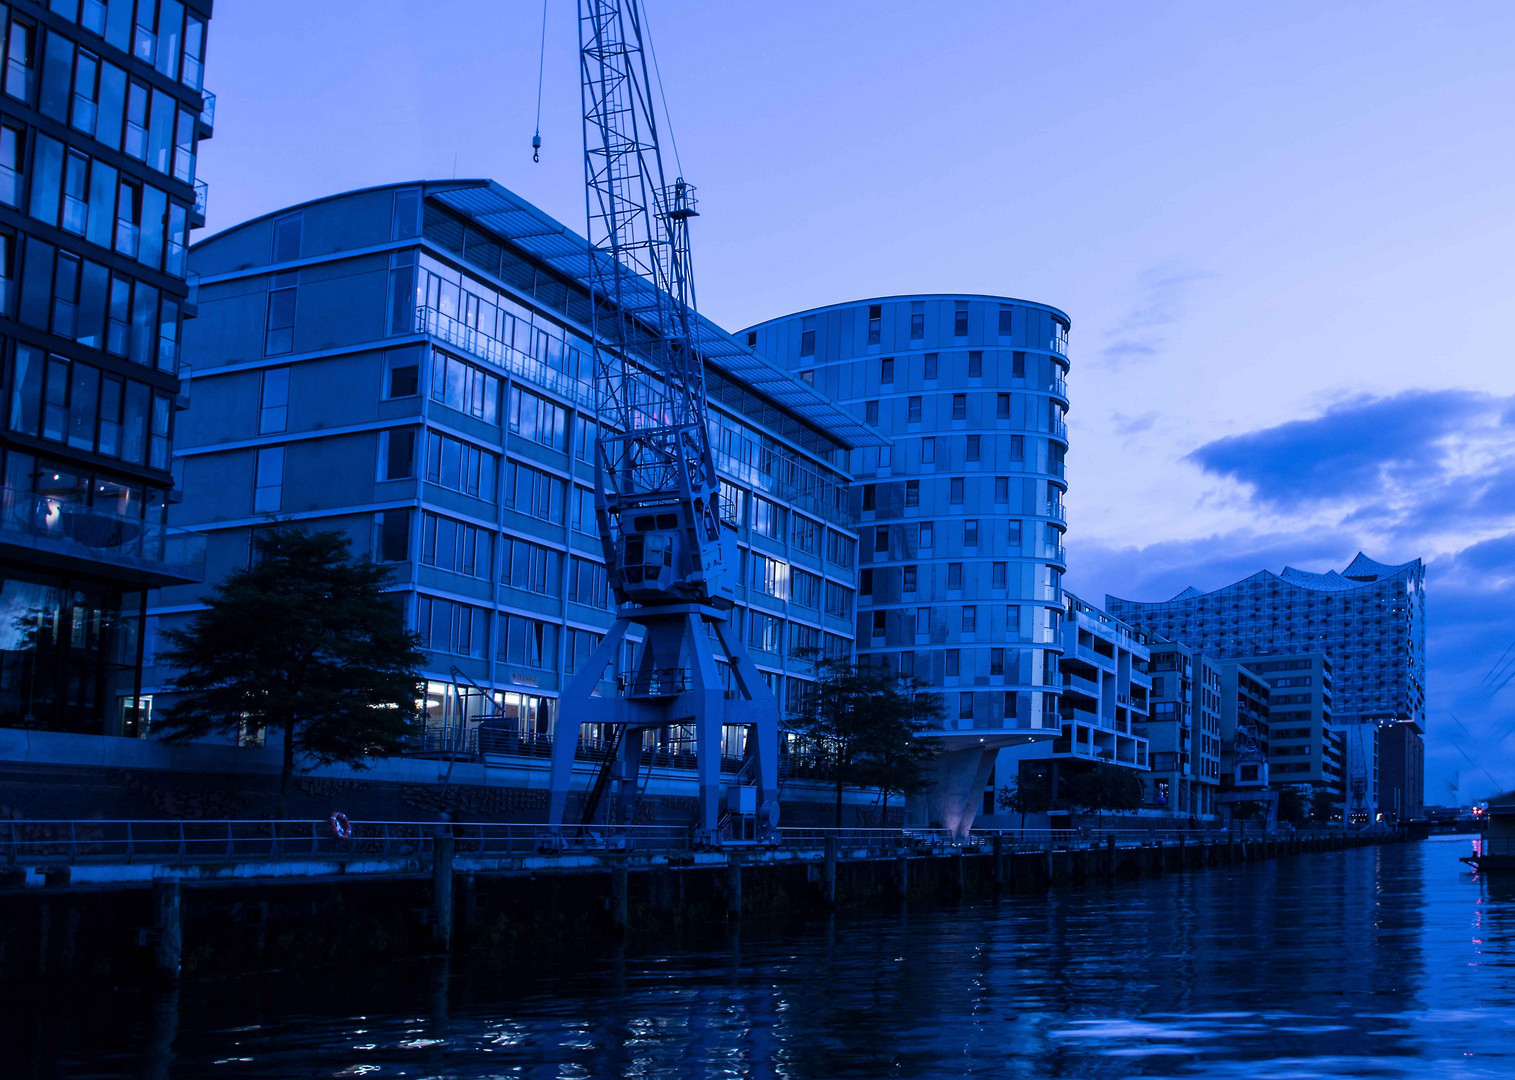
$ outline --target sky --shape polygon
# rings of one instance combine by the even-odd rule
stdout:
[[[1187,585],[1213,589],[1263,568],[1342,569],[1359,549],[1385,563],[1428,560],[1427,802],[1467,801],[1515,784],[1515,610],[1515,109],[1515,6],[1507,3],[938,3],[645,0],[681,171],[699,190],[702,211],[693,239],[701,311],[731,330],[802,308],[891,293],[968,291],[1050,302],[1071,315],[1068,587],[1087,598],[1166,599]],[[584,209],[574,4],[561,0],[539,3],[516,0],[221,0],[209,31],[206,86],[218,95],[215,138],[204,144],[198,174],[209,183],[208,232],[307,199],[361,186],[422,178],[491,177],[581,231]],[[530,160],[541,70],[542,163]]]

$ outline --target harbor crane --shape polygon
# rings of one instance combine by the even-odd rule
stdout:
[[[578,0],[578,17],[594,382],[599,429],[595,459],[595,513],[616,610],[614,625],[565,689],[560,704],[552,755],[549,814],[553,827],[566,826],[576,753],[586,727],[605,749],[599,773],[579,808],[580,822],[626,822],[635,809],[644,739],[661,731],[693,732],[698,783],[697,839],[721,843],[722,751],[728,729],[741,735],[743,766],[729,786],[727,813],[748,818],[758,839],[771,835],[778,825],[778,704],[746,652],[732,619],[738,569],[734,526],[726,521],[707,422],[707,398],[690,254],[689,223],[698,214],[694,188],[680,176],[667,182],[654,104],[645,18],[639,0]],[[632,662],[618,672],[614,695],[601,695],[601,678],[621,653],[623,642],[631,642]],[[727,662],[724,676],[714,648],[718,645]]]

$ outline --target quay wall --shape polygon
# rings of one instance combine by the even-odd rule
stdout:
[[[443,954],[504,956],[592,951],[617,940],[665,947],[723,924],[804,919],[838,909],[985,901],[1001,895],[1038,893],[1059,886],[1311,855],[1389,840],[1324,832],[1287,838],[1012,851],[1008,843],[951,854],[836,850],[786,858],[762,857],[757,852],[671,856],[657,862],[607,854],[571,869],[554,869],[553,856],[513,861],[490,869],[445,849],[425,862],[386,873],[248,879],[233,873],[201,880],[177,880],[166,866],[150,882],[115,886],[91,885],[58,872],[47,887],[22,887],[25,871],[0,867],[0,977],[65,982],[85,978],[133,983],[362,962]]]

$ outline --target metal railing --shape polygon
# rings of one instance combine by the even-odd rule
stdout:
[[[566,825],[556,828],[540,823],[351,821],[351,837],[339,837],[328,820],[231,820],[0,821],[0,865],[29,866],[108,864],[209,864],[238,862],[415,859],[428,857],[438,835],[451,835],[457,856],[483,858],[600,851],[670,852],[705,847],[692,825]],[[1224,843],[1273,837],[1257,825],[1248,827],[1176,829],[1102,828],[1034,829],[976,829],[962,839],[943,829],[885,828],[783,828],[764,844],[795,853],[818,853],[832,837],[847,851],[941,853],[987,851],[999,836],[1002,851],[1028,851],[1089,848],[1114,842],[1121,847],[1173,844]]]

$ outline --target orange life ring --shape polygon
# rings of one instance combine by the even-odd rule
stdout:
[[[329,819],[329,824],[336,838],[340,840],[350,840],[353,835],[353,828],[347,816],[341,812],[333,812]]]

